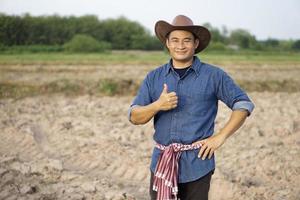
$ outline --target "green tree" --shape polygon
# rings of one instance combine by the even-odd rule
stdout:
[[[221,43],[225,43],[226,41],[226,35],[223,35],[219,29],[215,27],[213,27],[210,23],[206,23],[202,25],[207,28],[210,32],[212,37],[212,41],[218,43],[216,42]],[[227,30],[226,27],[223,27],[224,32],[228,31]]]
[[[292,47],[294,43],[294,41],[292,40],[283,40],[279,41],[279,49],[283,51],[291,51],[293,50]]]
[[[292,49],[296,51],[300,51],[300,40],[296,40],[292,45]]]
[[[109,19],[103,22],[104,34],[104,40],[109,42],[112,44],[112,48],[115,49],[133,49],[133,48],[135,44],[133,45],[134,38],[135,39],[141,38],[147,36],[146,31],[143,26],[136,22],[132,22],[128,20],[124,17],[121,17],[117,19]]]
[[[256,42],[255,36],[251,35],[248,31],[241,29],[238,29],[234,30],[230,33],[229,40],[231,44],[237,45],[241,48],[246,49],[252,48],[256,45],[257,41]]]
[[[270,38],[268,39],[263,43],[267,46],[272,47],[278,47],[279,45],[279,40]]]
[[[109,43],[105,42],[100,42],[98,41],[94,38],[90,36],[81,34],[77,34],[79,35],[76,35],[68,42],[64,45],[65,50],[72,52],[103,52],[111,49],[111,45]]]
[[[23,22],[21,17],[19,16],[8,16],[1,14],[0,17],[0,42],[1,44],[10,46],[13,45],[23,45],[24,43],[24,37],[26,37],[26,28],[24,23]]]

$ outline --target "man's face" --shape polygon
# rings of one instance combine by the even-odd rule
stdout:
[[[193,58],[195,50],[199,44],[199,40],[194,38],[194,35],[190,32],[182,30],[175,30],[170,33],[169,36],[166,41],[166,45],[173,60],[179,62],[187,62],[191,60]]]

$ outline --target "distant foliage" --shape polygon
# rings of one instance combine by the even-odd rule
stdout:
[[[292,46],[292,49],[298,51],[300,51],[300,40],[298,40],[294,42]]]
[[[212,37],[212,41],[216,43],[221,43],[225,44],[227,39],[228,30],[224,26],[222,31],[221,31],[217,28],[213,27],[210,23],[206,23],[202,25],[207,28],[210,32]]]
[[[226,50],[226,47],[224,43],[218,42],[211,42],[208,47],[207,50],[211,50],[222,51]]]
[[[77,34],[79,35],[76,35],[68,42],[64,45],[64,49],[67,51],[72,52],[103,52],[111,49],[111,45],[110,43],[101,41],[101,42],[98,41],[94,38],[90,36],[81,34]]]
[[[75,37],[75,35],[85,35],[93,38],[100,42],[100,46],[116,49],[134,49],[153,50],[162,49],[162,46],[156,37],[154,37],[142,26],[138,22],[133,22],[123,17],[115,19],[99,20],[96,16],[90,15],[79,17],[69,16],[71,17],[51,16],[44,16],[34,17],[27,14],[22,16],[9,16],[4,14],[0,14],[0,46],[9,46],[28,45],[26,46],[35,45],[63,45],[70,42],[71,39]],[[91,49],[87,49],[89,52]]]
[[[78,35],[86,35],[85,39],[81,38],[80,45],[76,43],[74,48],[83,51],[100,51],[112,49],[121,50],[130,49],[149,50],[162,50],[164,48],[160,41],[141,25],[137,22],[131,21],[124,17],[120,17],[116,19],[99,20],[95,15],[88,15],[79,17],[69,16],[40,16],[34,17],[27,14],[21,16],[0,14],[0,52],[8,52],[12,51],[17,52],[21,52],[25,51],[32,52],[45,51],[43,52],[62,51],[64,46],[66,50],[70,50],[70,42]],[[212,40],[210,45],[207,50],[215,50],[220,51],[245,49],[267,51],[299,51],[299,41],[287,40],[278,40],[271,38],[263,41],[259,41],[249,32],[243,29],[239,29],[228,31],[224,25],[220,30],[208,23],[202,24],[210,30],[212,36]],[[91,38],[94,38],[95,45],[91,45]],[[52,46],[48,49],[46,46]],[[86,49],[80,47],[87,47]]]
[[[247,31],[242,29],[239,29],[232,31],[229,37],[229,40],[231,44],[233,44],[237,45],[241,48],[246,49],[253,48],[257,42],[255,38],[256,37],[252,35]]]

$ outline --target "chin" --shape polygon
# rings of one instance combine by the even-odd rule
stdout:
[[[184,55],[185,56],[176,56],[173,58],[179,61],[187,61],[191,59],[192,59],[192,57]]]

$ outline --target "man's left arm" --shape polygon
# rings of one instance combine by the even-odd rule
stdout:
[[[223,128],[216,134],[208,138],[198,141],[202,146],[199,152],[199,158],[202,157],[202,159],[211,158],[215,150],[219,148],[225,141],[225,140],[239,129],[245,121],[245,120],[252,112],[254,108],[254,105],[249,98],[245,92],[234,82],[232,78],[222,71],[220,71],[215,81],[216,85],[216,94],[217,98],[226,104],[229,108],[233,110],[229,120]]]
[[[248,115],[248,111],[246,110],[234,110],[231,115],[230,118],[226,124],[220,131],[220,132],[206,139],[195,142],[195,143],[199,144],[200,142],[201,146],[198,156],[200,158],[202,158],[202,160],[206,159],[207,157],[210,159],[215,151],[216,150],[225,142],[227,138],[237,131],[243,124]]]

